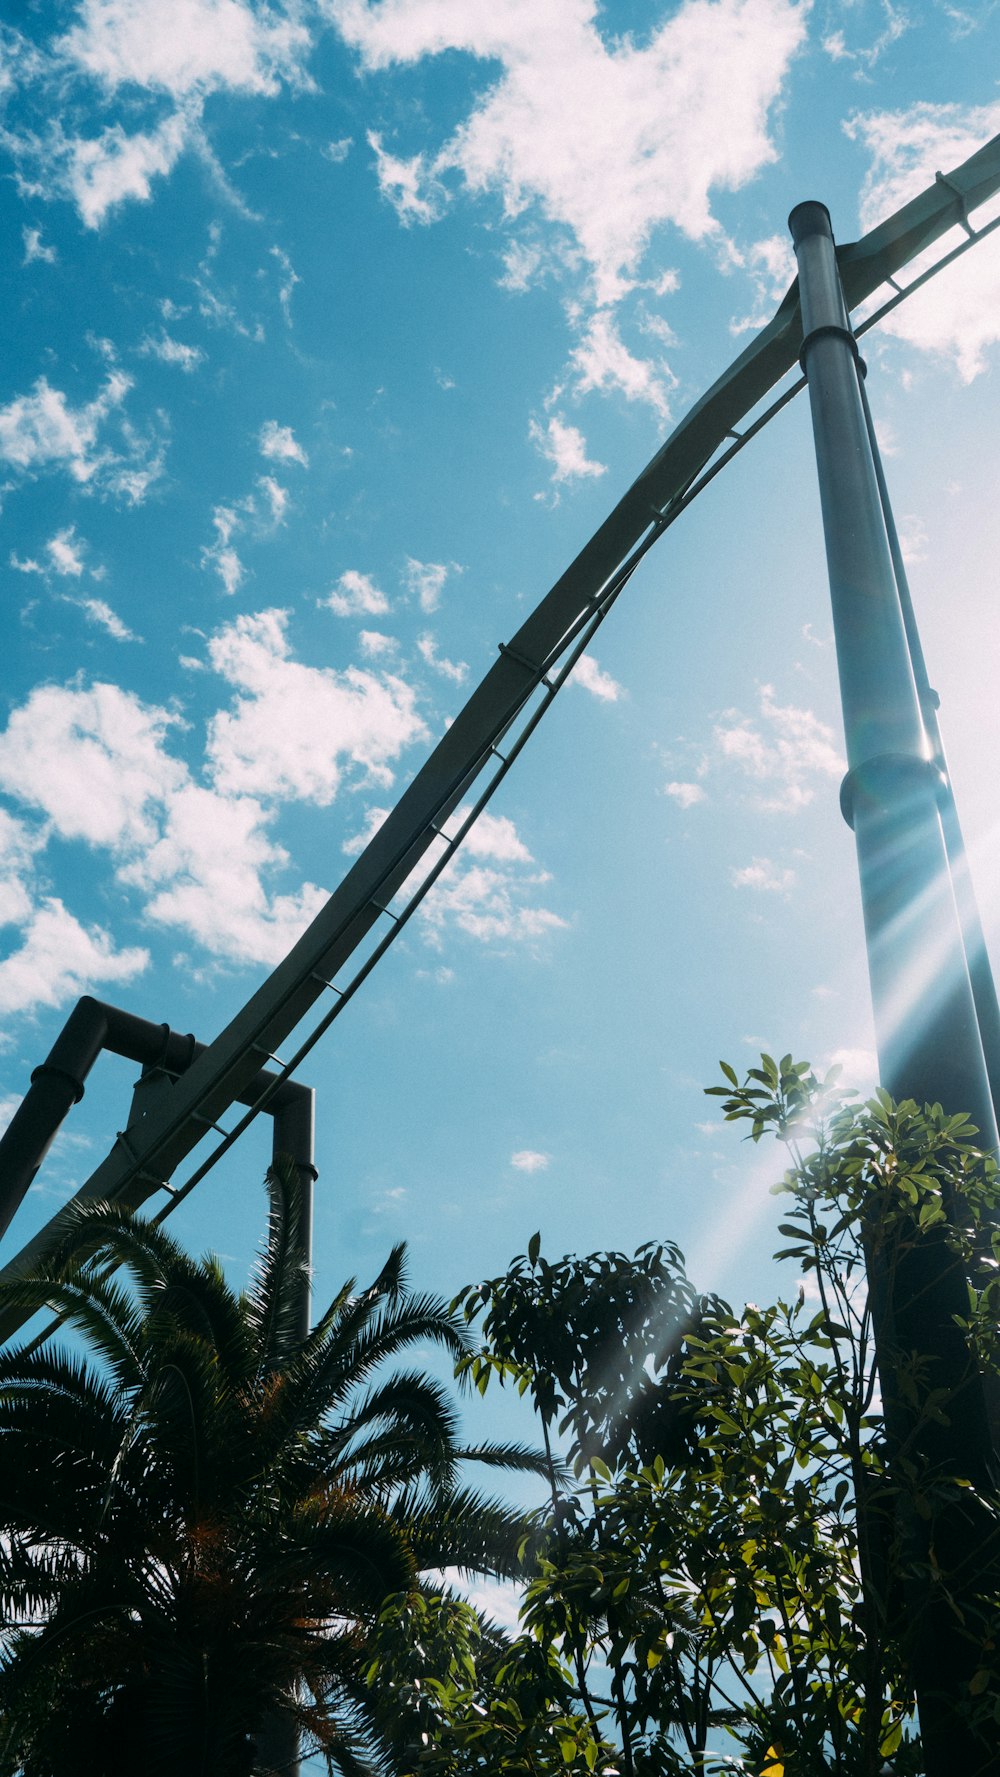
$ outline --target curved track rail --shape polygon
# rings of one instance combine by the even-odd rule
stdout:
[[[72,1200],[3,1269],[4,1277],[24,1270],[50,1250],[75,1204],[107,1198],[137,1207],[158,1191],[246,1090],[266,1061],[278,1064],[270,1084],[180,1187],[174,1187],[156,1219],[164,1219],[240,1136],[343,1010],[424,898],[526,743],[644,555],[694,498],[805,385],[800,377],[739,433],[738,428],[798,362],[802,333],[796,281],[771,321],[688,413],[573,562],[513,636],[397,804],[313,922],[277,968],[157,1105],[130,1127]],[[838,249],[846,300],[854,310],[888,282],[896,292],[856,330],[865,333],[924,283],[999,226],[1000,217],[973,231],[968,213],[1000,191],[1000,135],[860,240]],[[895,284],[895,274],[957,225],[968,237],[905,287]],[[285,1063],[276,1054],[315,1005],[332,993],[332,1002]],[[382,921],[386,923],[353,975],[340,985],[337,979]],[[447,826],[482,773],[486,784],[456,827]],[[0,1338],[11,1334],[18,1321],[0,1323]]]

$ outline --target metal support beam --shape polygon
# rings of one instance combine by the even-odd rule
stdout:
[[[178,1080],[205,1051],[206,1045],[163,1024],[156,1024],[87,995],[74,1008],[45,1061],[32,1074],[29,1089],[0,1140],[0,1237],[6,1231],[68,1113],[84,1096],[86,1079],[101,1052],[106,1050],[141,1065],[143,1073],[135,1088],[126,1130],[119,1134],[117,1145],[125,1154],[139,1141],[143,1119],[160,1114]],[[273,1116],[273,1156],[289,1155],[299,1167],[307,1209],[307,1233],[311,1226],[311,1182],[307,1192],[304,1168],[313,1171],[314,1090],[258,1067],[238,1094],[238,1101],[252,1106],[267,1092],[266,1111]],[[166,1183],[164,1174],[145,1173],[144,1197]]]
[[[844,814],[855,833],[881,1079],[895,1098],[942,1103],[947,1112],[969,1112],[987,1149],[997,1148],[997,1127],[939,810],[943,779],[926,730],[892,558],[858,371],[858,353],[844,301],[829,215],[823,204],[799,204],[789,220],[798,263],[803,332],[802,362],[808,377],[849,767],[840,798]],[[983,1387],[954,1319],[968,1312],[966,1282],[943,1238],[930,1237],[911,1255],[870,1259],[869,1273],[891,1464],[914,1445],[932,1472],[990,1487],[995,1450]],[[981,1652],[961,1624],[962,1601],[974,1605],[992,1531],[970,1491],[969,1508],[942,1507],[934,1524],[935,1555],[949,1589],[912,1586],[906,1604],[928,1777],[999,1777],[1000,1756],[970,1734],[962,1710]],[[899,1366],[918,1353],[933,1385],[949,1390],[945,1423],[925,1423],[899,1387]],[[909,1559],[927,1570],[926,1525],[903,1526]]]

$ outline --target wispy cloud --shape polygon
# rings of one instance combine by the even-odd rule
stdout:
[[[131,630],[106,601],[95,598],[72,598],[67,601],[77,606],[84,614],[88,622],[101,629],[116,641],[127,642],[138,642],[142,639]]]
[[[787,895],[795,884],[796,875],[793,869],[774,864],[770,858],[756,856],[747,866],[732,868],[730,878],[734,887],[760,892]]]
[[[738,711],[728,711],[716,726],[714,734],[715,758],[734,766],[739,773],[762,786],[757,801],[767,812],[792,812],[809,804],[815,796],[817,779],[842,777],[847,767],[837,747],[832,729],[810,710],[791,705],[780,705],[776,700],[773,686],[761,686],[758,719],[744,718]]]
[[[463,683],[468,675],[468,665],[464,662],[454,662],[438,654],[436,639],[431,634],[424,634],[417,639],[417,649],[425,663],[435,672],[457,684]]]
[[[666,783],[664,793],[671,797],[683,809],[687,809],[696,805],[706,799],[706,793],[703,787],[697,783],[674,780]]]
[[[23,264],[27,266],[33,263],[56,263],[58,255],[54,247],[43,242],[40,228],[25,226],[21,229],[24,248]]]
[[[586,442],[581,431],[558,416],[552,414],[544,424],[534,419],[530,422],[529,437],[551,466],[553,483],[566,483],[577,479],[600,476],[606,473],[607,465],[588,458],[586,452]]]
[[[420,914],[425,940],[440,949],[447,931],[456,930],[481,943],[506,947],[513,944],[536,945],[568,923],[561,916],[537,903],[537,890],[550,881],[548,873],[537,869],[533,856],[508,817],[481,815],[421,905]],[[369,809],[362,830],[343,845],[346,855],[358,855],[390,812],[381,806]],[[442,855],[445,840],[437,839],[399,892],[401,900],[412,894]],[[446,827],[446,834],[456,833],[469,811],[464,805],[455,812]]]
[[[551,1157],[548,1153],[530,1149],[522,1149],[511,1154],[510,1161],[511,1168],[531,1174],[548,1169]]]
[[[267,458],[287,463],[294,462],[304,467],[308,467],[309,459],[304,447],[297,441],[291,427],[280,425],[276,420],[269,420],[262,425],[258,437],[260,451]]]
[[[571,354],[571,368],[577,392],[618,390],[629,400],[647,403],[664,420],[669,417],[669,392],[676,381],[665,365],[638,358],[625,346],[613,317],[607,310],[600,310],[591,317],[583,337]]]
[[[142,498],[160,470],[160,460],[151,441],[143,438],[129,427],[121,411],[133,380],[119,369],[113,369],[94,399],[75,407],[65,393],[51,385],[45,376],[39,377],[28,394],[17,396],[0,409],[0,460],[26,475],[61,469],[81,486],[99,486],[134,503]],[[105,426],[117,419],[119,431],[117,449],[98,442]]]
[[[623,688],[614,678],[600,667],[595,657],[586,653],[580,657],[573,670],[571,681],[601,701],[616,702],[625,695]]]
[[[161,329],[159,335],[145,334],[137,350],[140,355],[154,358],[165,364],[175,366],[190,375],[205,359],[206,354],[201,348],[179,341]]]
[[[439,607],[445,583],[449,573],[449,564],[422,562],[412,557],[407,557],[405,575],[407,589],[411,595],[417,598],[421,611],[430,615]],[[457,571],[454,563],[450,564],[451,571]]]
[[[318,602],[342,618],[360,615],[381,615],[387,613],[390,607],[388,598],[369,576],[357,570],[351,569],[341,574],[336,584],[327,597]]]

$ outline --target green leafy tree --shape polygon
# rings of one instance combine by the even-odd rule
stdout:
[[[460,1319],[439,1301],[408,1290],[400,1247],[367,1289],[345,1284],[304,1342],[293,1334],[302,1275],[295,1169],[269,1174],[270,1232],[249,1288],[237,1296],[212,1256],[195,1262],[160,1228],[107,1205],[82,1213],[55,1260],[37,1275],[2,1285],[2,1302],[57,1312],[80,1338],[76,1348],[39,1342],[0,1354],[0,1603],[7,1631],[0,1675],[0,1770],[29,1777],[115,1777],[136,1771],[239,1777],[265,1768],[257,1740],[277,1711],[347,1777],[381,1766],[385,1753],[366,1672],[366,1648],[387,1596],[414,1591],[423,1573],[453,1565],[502,1576],[520,1572],[524,1516],[464,1485],[455,1411],[443,1387],[418,1370],[386,1370],[408,1348],[430,1341],[460,1361],[469,1341]],[[521,1449],[484,1447],[475,1454],[487,1463],[531,1468],[537,1460]]]
[[[911,1681],[920,1614],[954,1607],[955,1562],[941,1559],[960,1512],[969,1530],[960,1559],[980,1562],[983,1581],[971,1605],[964,1575],[962,1627],[971,1675],[958,1706],[982,1772],[994,1772],[1000,1721],[995,1491],[928,1459],[926,1431],[955,1410],[938,1376],[902,1344],[892,1354],[907,1406],[909,1441],[889,1472],[866,1270],[874,1255],[891,1276],[929,1241],[945,1242],[956,1266],[976,1278],[959,1331],[975,1373],[997,1373],[997,1171],[964,1119],[879,1095],[864,1105],[845,1099],[803,1065],[764,1056],[743,1082],[725,1066],[724,1114],[784,1143],[790,1164],[776,1190],[787,1199],[782,1253],[802,1274],[790,1300],[736,1314],[721,1301],[696,1297],[672,1246],[547,1262],[535,1237],[505,1275],[464,1290],[458,1299],[483,1336],[480,1352],[462,1361],[483,1392],[494,1379],[528,1394],[542,1425],[550,1495],[537,1571],[527,1590],[521,1627],[574,1681],[577,1706],[590,1724],[595,1763],[614,1745],[615,1768],[633,1777],[747,1771],[757,1777],[878,1777],[888,1759],[898,1777],[923,1770]]]

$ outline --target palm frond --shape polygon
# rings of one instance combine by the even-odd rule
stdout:
[[[444,1501],[429,1505],[414,1491],[401,1496],[393,1505],[393,1516],[407,1524],[416,1563],[422,1572],[450,1567],[472,1574],[490,1574],[503,1578],[520,1578],[527,1571],[522,1547],[533,1530],[532,1516],[504,1502],[487,1498],[468,1488],[461,1488]]]
[[[544,1451],[518,1444],[497,1444],[489,1443],[455,1450],[456,1458],[475,1462],[516,1472],[536,1474],[547,1481],[550,1471],[550,1459]]]
[[[79,1332],[110,1368],[120,1386],[128,1386],[141,1378],[142,1362],[139,1348],[142,1322],[141,1314],[127,1290],[86,1269],[77,1273],[53,1266],[33,1275],[0,1283],[0,1312],[9,1307],[29,1314],[47,1310],[60,1316]]]
[[[270,1212],[267,1238],[256,1264],[250,1286],[241,1299],[242,1313],[253,1343],[258,1374],[273,1366],[296,1342],[302,1290],[308,1276],[308,1263],[301,1246],[302,1208],[302,1188],[296,1164],[282,1155],[266,1175]]]

